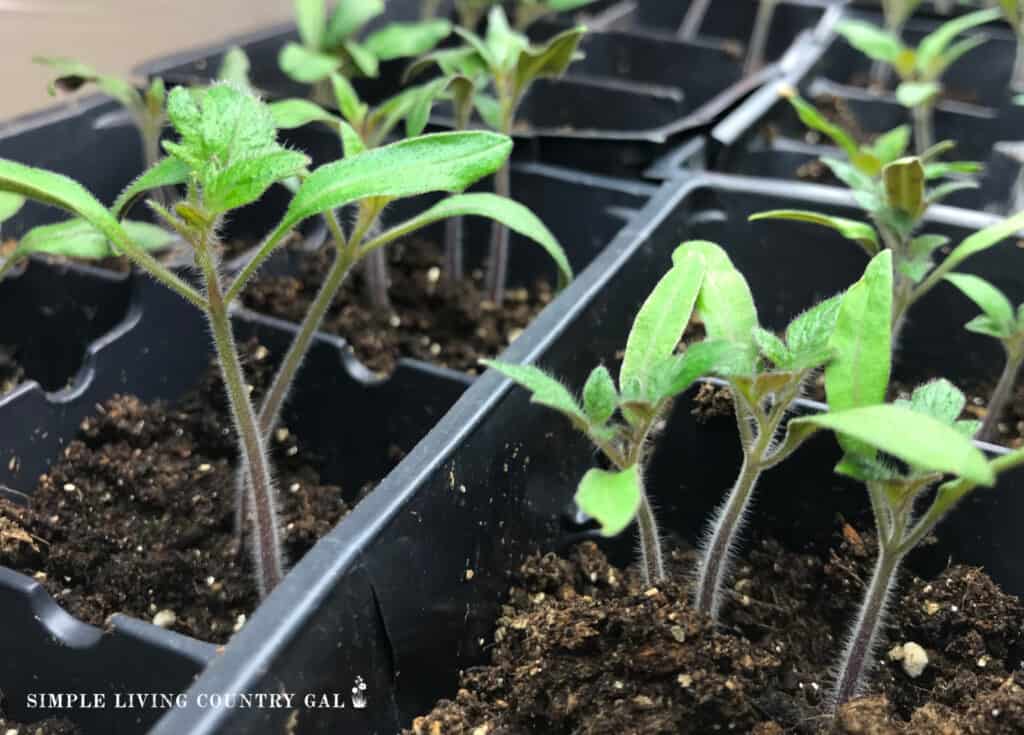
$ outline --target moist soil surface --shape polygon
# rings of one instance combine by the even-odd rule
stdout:
[[[737,561],[732,589],[718,628],[691,608],[689,581],[697,556],[690,550],[670,554],[668,582],[645,586],[635,569],[614,568],[593,543],[584,543],[564,558],[551,555],[530,557],[518,571],[494,635],[491,665],[465,670],[455,701],[441,701],[430,714],[416,719],[408,732],[418,735],[634,734],[647,735],[730,732],[762,735],[839,733],[866,735],[969,735],[1024,732],[1024,673],[1021,669],[1024,604],[1004,593],[979,569],[953,565],[932,581],[904,574],[893,596],[888,629],[864,695],[842,708],[836,721],[827,716],[826,701],[832,671],[850,619],[859,602],[876,554],[872,538],[843,523],[828,548],[793,554],[771,539],[753,539],[748,553]],[[915,679],[902,668],[899,647],[914,642],[927,652],[928,665]]]
[[[504,304],[499,308],[486,299],[482,272],[475,271],[449,289],[442,281],[442,259],[439,246],[421,239],[412,238],[387,248],[391,282],[389,293],[393,310],[385,314],[370,305],[360,268],[350,275],[325,318],[322,330],[346,338],[362,363],[377,373],[391,373],[398,358],[413,358],[472,374],[480,372],[479,359],[496,357],[553,298],[552,287],[539,280],[532,289],[514,288],[507,290]],[[243,294],[244,304],[255,311],[298,323],[307,312],[334,258],[330,246],[314,252],[298,253],[299,264],[294,275],[262,275],[253,280]]]
[[[241,550],[235,534],[234,499],[236,451],[226,398],[219,373],[212,365],[198,388],[174,404],[142,402],[132,396],[117,396],[97,407],[97,414],[83,421],[80,432],[38,484],[27,508],[0,501],[0,563],[38,579],[63,608],[84,621],[102,626],[113,612],[159,622],[177,631],[210,642],[225,642],[259,602],[247,543]],[[355,490],[344,498],[340,487],[320,483],[317,458],[303,451],[299,438],[283,427],[277,429],[270,444],[282,499],[279,515],[287,558],[294,565],[349,509]],[[247,374],[257,397],[273,376],[273,359],[266,349],[252,342],[244,348]]]

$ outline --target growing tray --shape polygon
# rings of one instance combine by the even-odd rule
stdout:
[[[573,66],[562,80],[539,80],[524,99],[520,117],[529,126],[516,132],[517,156],[615,175],[637,175],[668,148],[714,123],[749,94],[779,74],[775,63],[745,78],[735,45],[718,39],[700,39],[689,44],[624,21],[625,29],[599,27],[582,42],[587,57]],[[250,55],[252,82],[272,98],[306,95],[308,90],[291,82],[277,68],[277,55],[283,44],[297,37],[293,27],[278,27],[209,47],[155,60],[142,66],[140,72],[174,83],[186,84],[208,81],[228,47],[239,44]],[[781,54],[784,48],[818,49],[804,41],[826,31],[839,16],[839,6],[827,0],[788,0],[780,4],[779,13],[771,28],[768,46],[770,54]],[[358,80],[357,85],[366,99],[377,99],[398,89],[402,65],[386,64],[377,80]],[[406,3],[393,3],[388,10],[389,18],[416,17]],[[452,123],[441,107],[431,122],[444,128]]]
[[[302,561],[188,693],[193,699],[203,692],[285,692],[339,695],[346,708],[282,710],[217,710],[188,707],[169,713],[153,731],[156,735],[274,732],[286,724],[298,733],[393,733],[455,690],[458,671],[486,659],[489,639],[511,571],[529,550],[564,548],[594,534],[577,523],[571,499],[577,480],[593,460],[592,448],[563,422],[491,371],[476,381],[438,425],[371,495]],[[858,279],[866,262],[855,246],[823,232],[813,240],[790,222],[768,228],[745,221],[749,212],[781,206],[817,206],[847,215],[854,206],[845,192],[824,187],[707,174],[667,183],[644,210],[509,350],[505,358],[540,363],[577,386],[596,363],[613,360],[625,339],[633,313],[668,265],[671,252],[683,238],[710,238],[723,244],[749,279],[765,325],[777,329],[796,313]],[[686,399],[680,401],[652,464],[648,480],[665,529],[692,540],[734,476],[739,456],[734,420],[725,417],[696,428]],[[839,452],[827,436],[819,436],[796,457],[766,476],[753,523],[792,543],[833,532],[836,512],[860,521],[870,517],[862,489],[849,486],[831,471]],[[915,553],[910,564],[921,573],[943,567],[947,558],[982,566],[1010,592],[1023,593],[1017,522],[1024,500],[1009,490],[1019,475],[965,503],[940,531],[938,544]],[[951,289],[937,289],[919,306],[935,323],[910,322],[897,370],[906,377],[941,359],[953,381],[996,367],[994,348],[960,328],[974,313]],[[1020,267],[1012,271],[991,251],[967,262],[968,269],[993,279],[1015,299],[1024,296]],[[937,206],[930,213],[930,229],[957,237],[993,221],[988,216]],[[625,536],[606,546],[618,561],[628,560],[634,541]],[[365,707],[351,706],[350,691],[361,680]],[[1024,254],[1010,247],[1018,262]]]

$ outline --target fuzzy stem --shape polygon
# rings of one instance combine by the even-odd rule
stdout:
[[[660,582],[666,578],[660,538],[656,519],[641,478],[641,502],[637,515],[641,554],[643,578],[646,586]]]
[[[744,74],[749,75],[761,69],[765,63],[766,47],[772,20],[777,6],[777,0],[760,0],[754,28],[752,34],[744,69]]]
[[[685,15],[683,20],[677,32],[677,37],[685,41],[691,41],[696,37],[703,22],[710,5],[711,0],[693,0]]]
[[[509,233],[508,228],[497,222],[492,223],[488,265],[485,286],[490,299],[495,305],[499,306],[503,303],[507,276],[508,262]],[[507,161],[495,175],[495,194],[504,197],[509,197],[511,192],[510,167]]]
[[[464,239],[464,219],[460,217],[454,217],[447,220],[445,224],[445,241],[444,274],[446,284],[450,287],[464,279],[463,237]]]
[[[254,557],[260,594],[265,598],[283,578],[284,562],[277,517],[277,497],[263,435],[259,427],[246,384],[244,374],[235,344],[232,327],[223,296],[219,275],[203,242],[197,250],[197,257],[205,277],[209,305],[208,316],[218,359],[240,441],[241,459],[249,479],[247,504],[254,531]]]
[[[919,156],[934,145],[934,106],[930,101],[913,107],[911,112],[913,123],[916,150]]]
[[[833,691],[832,704],[835,711],[857,695],[864,675],[871,667],[875,642],[885,614],[887,600],[902,556],[889,549],[887,544],[882,544],[871,581],[868,587],[843,655],[840,672]]]
[[[986,415],[981,428],[978,433],[977,438],[984,441],[993,441],[996,437],[996,428],[1010,398],[1024,359],[1024,349],[1006,344],[1006,362],[1001,376],[988,402]]]
[[[913,283],[908,277],[896,273],[893,289],[893,314],[892,321],[891,342],[894,350],[898,346],[899,340],[907,319],[908,312],[913,300]]]

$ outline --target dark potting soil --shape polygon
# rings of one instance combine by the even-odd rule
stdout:
[[[414,238],[389,247],[391,314],[382,313],[370,305],[360,268],[351,274],[326,316],[321,329],[347,339],[360,361],[376,373],[391,373],[399,357],[413,358],[472,374],[480,372],[478,360],[497,356],[553,298],[552,286],[539,280],[532,289],[510,288],[501,309],[486,299],[482,272],[476,271],[450,289],[442,282],[442,257],[436,244]],[[315,252],[301,254],[298,273],[286,276],[270,275],[256,277],[242,295],[245,305],[256,311],[297,323],[305,316],[333,260],[333,251],[327,246]]]
[[[0,395],[7,393],[24,380],[25,377],[23,368],[18,362],[16,358],[17,353],[16,348],[0,345]]]
[[[417,735],[581,735],[749,733],[760,735],[843,733],[869,735],[971,735],[1024,732],[1024,672],[1019,668],[1024,647],[1024,604],[1004,593],[979,569],[954,565],[930,582],[904,575],[893,597],[887,635],[865,695],[842,708],[837,722],[826,716],[825,702],[837,653],[870,573],[875,553],[872,540],[845,523],[829,548],[792,553],[770,539],[758,539],[738,562],[729,603],[718,628],[691,609],[689,579],[695,564],[694,552],[673,552],[669,561],[670,581],[651,587],[643,584],[635,569],[614,568],[593,543],[584,543],[564,559],[551,554],[529,558],[518,571],[495,631],[491,665],[465,670],[455,701],[441,701],[430,714],[416,719],[408,732]],[[918,678],[911,678],[898,659],[901,645],[913,642],[924,648],[930,661]]]
[[[117,396],[97,407],[97,414],[83,422],[78,436],[38,484],[27,508],[0,502],[0,563],[37,578],[63,607],[82,620],[101,626],[113,612],[156,621],[177,631],[210,642],[225,642],[258,603],[248,547],[240,549],[234,533],[234,470],[237,453],[224,390],[218,370],[212,366],[199,387],[177,403],[144,403],[131,396]],[[299,439],[284,426],[275,431],[271,448],[281,496],[280,520],[287,559],[294,564],[349,511],[352,495],[344,497],[340,487],[320,483],[316,458],[303,451]],[[247,376],[258,392],[272,379],[274,363],[267,350],[253,343],[245,346]]]

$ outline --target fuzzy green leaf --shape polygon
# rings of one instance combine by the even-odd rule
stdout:
[[[586,426],[588,419],[574,397],[563,384],[537,367],[530,365],[517,365],[486,360],[482,364],[501,373],[531,393],[531,401],[557,411],[570,418],[575,424]]]
[[[650,366],[674,353],[690,320],[705,274],[704,258],[700,252],[686,249],[683,244],[673,257],[673,265],[657,284],[639,309],[628,336],[619,376],[619,385],[624,395],[631,397],[646,395]]]
[[[294,0],[294,12],[300,38],[304,46],[313,49],[318,49],[322,47],[326,30],[327,12],[325,0]]]
[[[278,62],[279,66],[284,73],[295,81],[306,84],[310,84],[323,80],[341,67],[341,61],[335,56],[312,50],[293,42],[289,42],[279,51]]]
[[[607,471],[599,469],[591,469],[582,478],[575,496],[576,503],[582,511],[599,522],[601,526],[601,534],[606,537],[614,536],[622,532],[631,523],[640,507],[641,499],[640,477],[638,468],[634,465],[622,471]]]
[[[943,379],[937,379],[921,385],[914,390],[909,400],[896,400],[895,404],[928,416],[949,426],[953,426],[963,411],[966,401],[964,395],[957,387],[947,380]]]
[[[396,226],[379,236],[378,240],[385,243],[435,222],[459,216],[481,216],[499,222],[515,232],[528,238],[545,250],[558,267],[560,288],[572,279],[573,273],[563,248],[539,218],[523,205],[511,199],[488,193],[471,193],[447,197],[416,217]]]
[[[900,84],[896,90],[896,98],[899,103],[905,107],[910,108],[915,108],[930,102],[936,98],[941,91],[941,85],[935,82],[924,82],[908,81]]]
[[[280,129],[291,129],[298,128],[313,122],[322,122],[333,126],[337,125],[339,120],[315,103],[304,99],[292,98],[272,102],[268,105],[276,127]]]
[[[382,61],[418,56],[431,50],[451,33],[452,25],[446,20],[437,19],[422,22],[404,23],[391,23],[367,37],[364,47]]]
[[[1004,337],[1009,337],[1016,329],[1015,310],[1008,298],[997,288],[985,280],[975,275],[963,273],[951,273],[944,278],[954,285],[965,295],[974,302],[993,323],[998,326]]]
[[[363,75],[369,77],[377,77],[379,70],[379,62],[376,56],[368,49],[363,45],[353,40],[347,40],[342,43],[342,48],[352,61],[358,71]]]
[[[871,154],[878,159],[883,166],[896,160],[903,156],[909,146],[911,138],[911,128],[907,125],[902,125],[878,137],[868,148]]]
[[[174,157],[167,157],[159,161],[144,172],[123,190],[112,207],[112,211],[115,216],[120,218],[135,199],[146,192],[164,187],[175,186],[185,183],[189,178],[190,169],[187,163]]]
[[[329,48],[335,48],[361,28],[372,19],[384,12],[385,8],[384,0],[341,0],[337,5],[327,24],[324,36],[324,44]]]
[[[575,59],[581,58],[577,48],[586,31],[586,27],[578,27],[561,32],[539,47],[528,46],[520,52],[516,66],[516,87],[520,95],[536,78],[561,76]]]
[[[985,457],[967,437],[948,425],[927,415],[894,404],[883,404],[850,409],[794,419],[797,425],[811,424],[852,438],[875,449],[896,457],[906,462],[919,472],[943,472],[959,476],[985,486],[994,485],[995,476]]]
[[[836,29],[846,40],[849,44],[872,59],[887,62],[895,65],[905,47],[898,37],[876,26],[866,22],[853,20],[845,20],[836,25]]]
[[[597,425],[604,425],[611,417],[617,408],[619,399],[614,380],[606,367],[602,365],[594,369],[589,376],[584,386],[583,393],[583,405],[584,411],[591,423]]]
[[[874,227],[864,222],[803,210],[772,210],[751,215],[748,220],[753,221],[776,219],[806,222],[826,227],[835,230],[844,237],[857,243],[870,255],[874,255],[879,249],[878,237]]]
[[[830,410],[836,411],[879,404],[884,401],[889,382],[891,366],[892,292],[893,277],[892,251],[882,250],[868,265],[861,279],[842,295],[835,325],[830,342],[835,358],[825,369],[825,389]]]
[[[110,245],[108,238],[90,223],[79,218],[73,218],[59,223],[37,226],[23,236],[11,258],[20,258],[33,253],[42,252],[69,257],[97,260],[117,255],[118,251]],[[145,222],[125,221],[120,224],[135,244],[143,250],[151,251],[163,249],[178,239],[175,235],[160,227]]]
[[[830,344],[841,306],[841,295],[837,295],[825,300],[804,312],[791,321],[786,331],[786,342],[790,355],[784,366],[787,370],[804,370],[820,366],[832,356],[833,350]]]
[[[673,259],[682,258],[685,253],[692,251],[704,256],[705,276],[698,298],[696,307],[703,320],[707,336],[712,339],[723,339],[749,349],[748,371],[753,372],[755,355],[752,333],[758,322],[757,312],[749,286],[743,276],[734,266],[725,251],[716,244],[706,241],[689,241],[676,250]]]
[[[348,79],[340,74],[332,73],[330,77],[335,98],[340,112],[345,119],[354,125],[360,126],[368,110],[368,106],[362,102]]]
[[[723,340],[706,339],[688,347],[683,354],[673,354],[653,366],[652,370],[650,403],[656,403],[661,400],[673,398],[686,390],[701,377],[712,376],[728,377],[749,370],[749,351],[746,347]]]
[[[783,368],[789,361],[790,354],[785,343],[773,333],[760,327],[755,327],[752,333],[753,340],[760,353],[769,360],[777,367]]]

